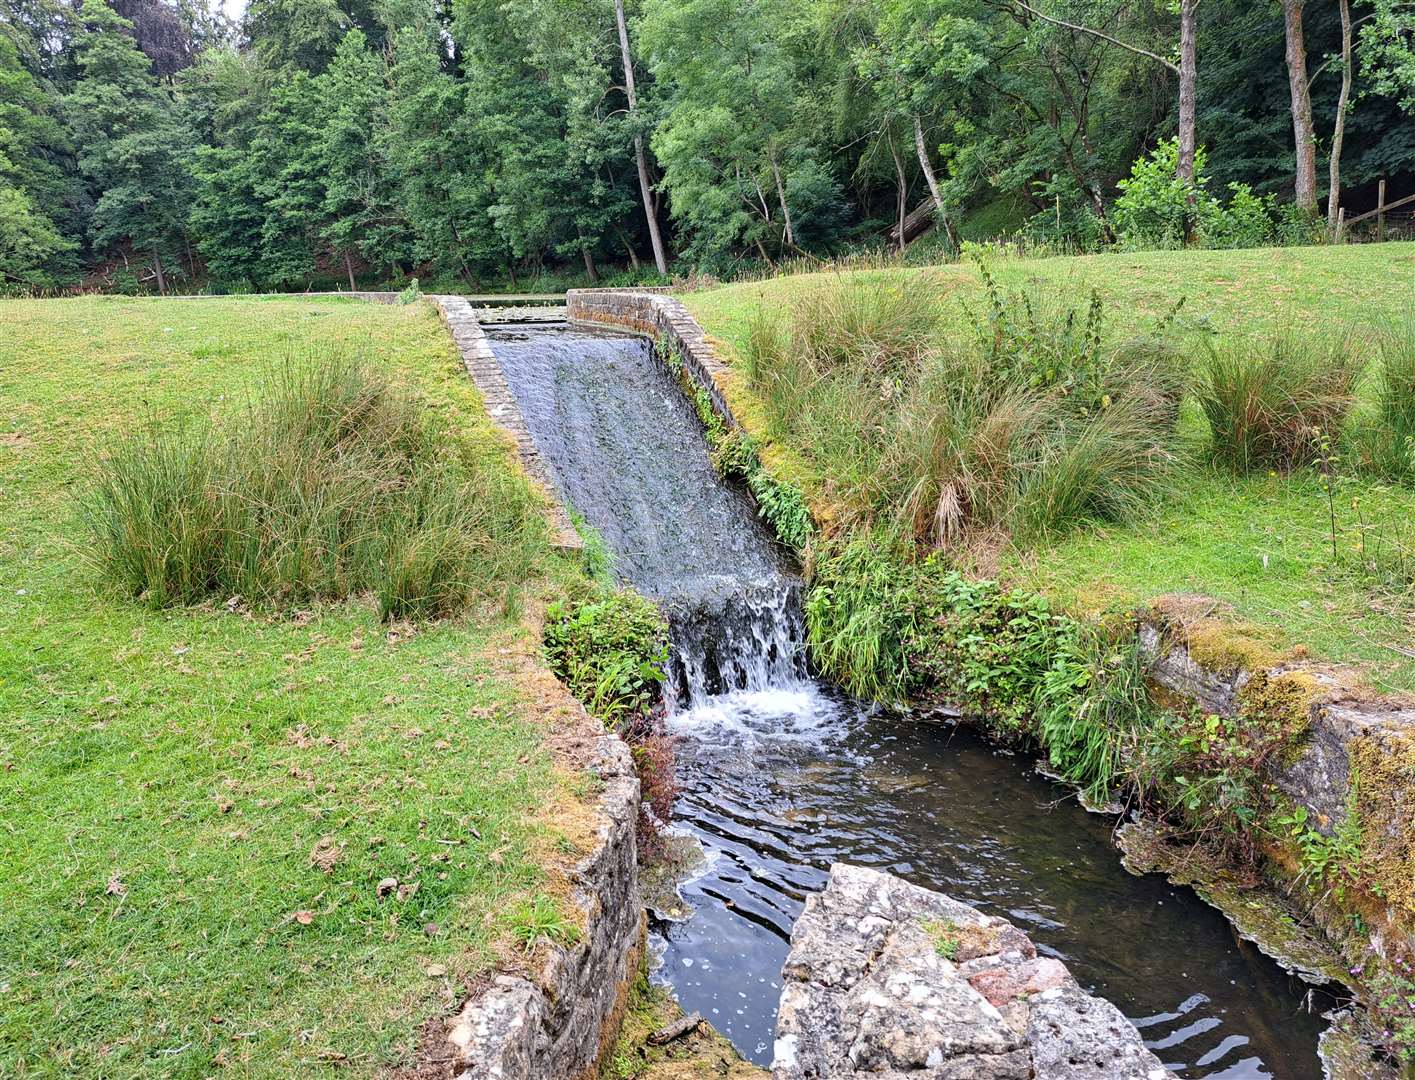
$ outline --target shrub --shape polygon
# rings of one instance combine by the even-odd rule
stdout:
[[[1408,318],[1405,322],[1386,328],[1379,340],[1380,361],[1376,373],[1376,408],[1373,416],[1362,424],[1355,437],[1359,457],[1366,466],[1389,479],[1415,482],[1415,318]]]
[[[1199,216],[1199,238],[1202,246],[1209,248],[1249,248],[1272,244],[1276,238],[1276,220],[1278,213],[1274,196],[1256,196],[1248,184],[1230,183],[1229,188],[1230,196],[1227,206],[1221,206],[1217,200],[1208,200],[1201,205]]]
[[[1194,181],[1183,180],[1177,176],[1178,143],[1176,138],[1158,144],[1150,154],[1134,161],[1130,177],[1117,182],[1120,193],[1113,206],[1113,216],[1118,238],[1125,246],[1137,248],[1175,248],[1184,246],[1189,240],[1192,227],[1199,216],[1213,213],[1215,200],[1207,191],[1207,180],[1204,175],[1205,155],[1202,148],[1195,150]]]
[[[103,573],[134,597],[156,606],[241,596],[248,602],[282,604],[376,592],[383,618],[448,615],[499,590],[510,598],[543,551],[544,527],[529,489],[498,462],[480,460],[425,409],[372,367],[332,361],[279,373],[260,399],[221,425],[206,423],[175,430],[154,429],[120,447],[101,462],[80,507],[94,541],[91,554]]]
[[[1156,711],[1145,682],[1145,667],[1134,628],[1128,624],[1117,630],[1099,626],[1076,625],[1074,633],[1058,635],[1056,652],[1039,685],[1036,700],[1037,735],[1061,778],[1082,788],[1088,797],[1098,800],[1108,797],[1117,786],[1130,779],[1129,766]]]
[[[1216,461],[1242,472],[1262,467],[1292,469],[1313,459],[1318,434],[1338,433],[1352,405],[1360,365],[1350,339],[1318,339],[1281,334],[1256,347],[1241,339],[1209,346],[1200,368],[1195,394],[1212,431],[1212,453]]]
[[[544,639],[548,664],[589,711],[612,728],[630,724],[650,712],[659,699],[668,658],[667,624],[655,605],[632,590],[612,588],[585,582],[572,589],[569,595],[547,606]]]
[[[901,529],[927,547],[961,544],[970,530],[1007,530],[1019,537],[1048,532],[1087,517],[1123,519],[1140,512],[1163,482],[1173,460],[1174,424],[1184,387],[1179,357],[1163,337],[1167,322],[1152,335],[1118,343],[1105,340],[1101,303],[1094,296],[1084,311],[1054,306],[1026,294],[1004,296],[981,261],[988,310],[975,318],[976,333],[946,346],[937,343],[883,379],[872,347],[836,344],[837,362],[823,367],[794,334],[760,321],[749,334],[746,369],[776,435],[788,438],[814,461],[846,527]]]

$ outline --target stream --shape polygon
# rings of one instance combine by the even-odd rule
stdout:
[[[717,478],[693,407],[641,338],[551,323],[487,328],[488,339],[563,497],[605,538],[618,578],[657,600],[669,616],[673,650],[668,725],[678,738],[675,824],[701,841],[707,861],[682,890],[694,917],[655,927],[659,979],[672,987],[685,1011],[699,1011],[752,1061],[769,1065],[781,968],[804,897],[824,886],[831,862],[846,861],[886,870],[1013,921],[1047,954],[1065,962],[1082,985],[1119,1005],[1170,1069],[1182,1077],[1315,1079],[1323,1075],[1316,1046],[1328,1001],[1239,939],[1221,914],[1159,876],[1133,877],[1123,869],[1111,838],[1114,818],[1084,812],[1071,791],[1036,774],[1027,761],[995,751],[968,732],[863,708],[810,676],[804,655],[800,580],[758,521],[748,496]]]

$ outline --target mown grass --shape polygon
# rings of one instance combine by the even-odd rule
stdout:
[[[1278,329],[1336,331],[1343,327],[1369,327],[1405,317],[1415,285],[1415,242],[1382,244],[1219,251],[1164,251],[1029,259],[994,259],[991,270],[1006,289],[1033,286],[1077,301],[1096,289],[1108,309],[1150,320],[1162,318],[1182,296],[1186,302],[1178,321],[1182,327],[1252,334]],[[736,349],[744,344],[757,307],[782,309],[804,292],[827,286],[836,275],[828,272],[737,284],[683,295],[683,301],[712,335]],[[968,322],[959,301],[975,307],[983,301],[982,280],[975,265],[967,262],[917,269],[860,271],[865,274],[903,275],[906,281],[925,276],[941,291],[944,327],[964,328]]]
[[[1152,489],[1148,511],[1120,523],[1094,523],[1079,531],[1050,533],[1002,550],[995,568],[1010,582],[1036,587],[1078,609],[1137,603],[1170,592],[1202,593],[1226,602],[1283,646],[1304,645],[1323,660],[1363,662],[1371,682],[1381,689],[1415,690],[1415,598],[1408,571],[1415,492],[1359,471],[1359,447],[1337,444],[1332,491],[1312,469],[1278,477],[1263,470],[1245,477],[1209,464],[1210,432],[1203,410],[1191,399],[1182,410],[1177,431],[1190,450],[1172,485]],[[1167,252],[992,262],[991,269],[1002,288],[1078,301],[1094,290],[1104,306],[1108,325],[1121,334],[1160,324],[1183,298],[1168,332],[1195,356],[1211,341],[1221,348],[1260,349],[1284,333],[1302,341],[1329,341],[1352,333],[1372,354],[1378,334],[1402,320],[1415,286],[1415,244],[1225,252]],[[839,285],[840,275],[830,273],[775,279],[689,294],[683,299],[738,369],[729,378],[734,408],[752,430],[772,437],[762,456],[800,485],[826,522],[848,522],[848,500],[840,499],[841,469],[822,470],[818,441],[780,421],[772,402],[762,399],[748,361],[760,336],[757,312],[807,308]],[[848,276],[931,293],[936,299],[940,340],[961,339],[988,317],[988,296],[977,266],[962,264],[919,270],[867,271]],[[1367,431],[1384,408],[1379,378],[1366,378],[1356,388],[1355,413]],[[1332,559],[1331,512],[1337,519],[1337,559]],[[1310,459],[1305,443],[1293,456]]]
[[[385,366],[487,467],[505,468],[508,459],[432,310],[298,299],[170,301],[81,300],[0,303],[0,722],[0,1075],[108,1076],[311,1075],[372,1072],[412,1055],[422,1020],[452,1008],[510,930],[510,912],[542,889],[543,830],[532,818],[559,790],[512,662],[534,643],[493,604],[473,618],[415,626],[382,623],[374,601],[310,602],[293,611],[248,610],[244,602],[151,610],[106,583],[88,560],[77,507],[99,453],[149,421],[230,413],[277,364],[299,365],[332,353]],[[407,887],[378,892],[387,877]]]

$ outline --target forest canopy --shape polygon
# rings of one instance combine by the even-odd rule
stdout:
[[[0,0],[0,288],[276,289],[421,281],[451,289],[516,283],[546,272],[649,281],[673,273],[730,274],[798,258],[921,242],[943,257],[967,240],[1009,235],[1069,250],[1109,246],[1243,246],[1328,238],[1339,214],[1369,210],[1383,178],[1393,196],[1415,191],[1415,6],[1405,0],[460,0],[252,0],[237,24],[209,0]]]

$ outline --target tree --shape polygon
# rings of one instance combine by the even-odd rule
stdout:
[[[158,290],[167,292],[167,270],[163,257],[183,245],[193,183],[185,165],[193,149],[190,134],[179,121],[171,98],[160,89],[150,73],[150,63],[131,35],[131,24],[100,0],[84,0],[80,13],[82,26],[74,45],[80,77],[62,104],[76,145],[79,168],[95,196],[90,237],[92,248],[102,253],[124,244],[149,253]]]
[[[299,70],[313,75],[323,71],[334,55],[342,39],[354,23],[335,0],[250,0],[243,23],[244,34],[250,47],[266,68],[279,75]]]
[[[53,104],[22,64],[17,46],[7,37],[0,34],[0,279],[29,284],[51,284],[70,275],[75,267],[72,255],[78,244],[64,233],[79,228],[79,219],[74,212],[75,188],[62,164],[66,152],[65,137],[53,113]]]
[[[366,36],[358,29],[346,33],[326,71],[313,81],[319,112],[319,135],[315,154],[325,188],[320,213],[320,234],[341,258],[352,290],[357,288],[353,266],[354,254],[375,265],[395,266],[406,257],[408,237],[406,220],[399,212],[379,148],[383,129],[387,126],[387,101],[382,60],[368,49]]]
[[[657,270],[662,275],[667,275],[668,267],[666,255],[659,228],[657,199],[651,181],[641,117],[639,113],[633,62],[625,16],[623,0],[615,0],[615,15],[624,75],[624,90],[628,104],[630,122],[633,127],[633,139],[637,173],[646,220]]]
[[[1018,8],[1036,17],[1060,27],[1097,38],[1158,63],[1178,76],[1179,85],[1178,102],[1178,151],[1176,167],[1178,177],[1191,183],[1194,179],[1194,162],[1197,145],[1195,95],[1197,76],[1197,15],[1199,0],[1180,0],[1180,25],[1179,46],[1180,60],[1178,64],[1158,54],[1120,39],[1103,31],[1045,14],[1022,0],[1014,0]]]
[[[1334,237],[1338,236],[1340,224],[1339,213],[1341,194],[1341,165],[1345,128],[1351,92],[1353,72],[1352,55],[1352,23],[1349,0],[1338,0],[1342,30],[1341,83],[1333,132],[1329,163],[1329,183],[1327,216],[1329,229]]]
[[[1289,83],[1291,115],[1295,150],[1295,202],[1300,209],[1315,216],[1317,210],[1316,173],[1316,151],[1303,24],[1303,11],[1305,0],[1280,0],[1284,19],[1285,56]]]
[[[701,258],[723,261],[749,245],[768,260],[768,242],[778,253],[798,251],[811,232],[832,218],[841,198],[827,169],[821,167],[802,115],[809,107],[800,90],[791,53],[777,31],[787,20],[779,1],[744,6],[729,0],[648,0],[641,22],[641,39],[657,83],[667,91],[666,114],[650,142],[663,171],[674,217],[691,237],[691,250]]]

